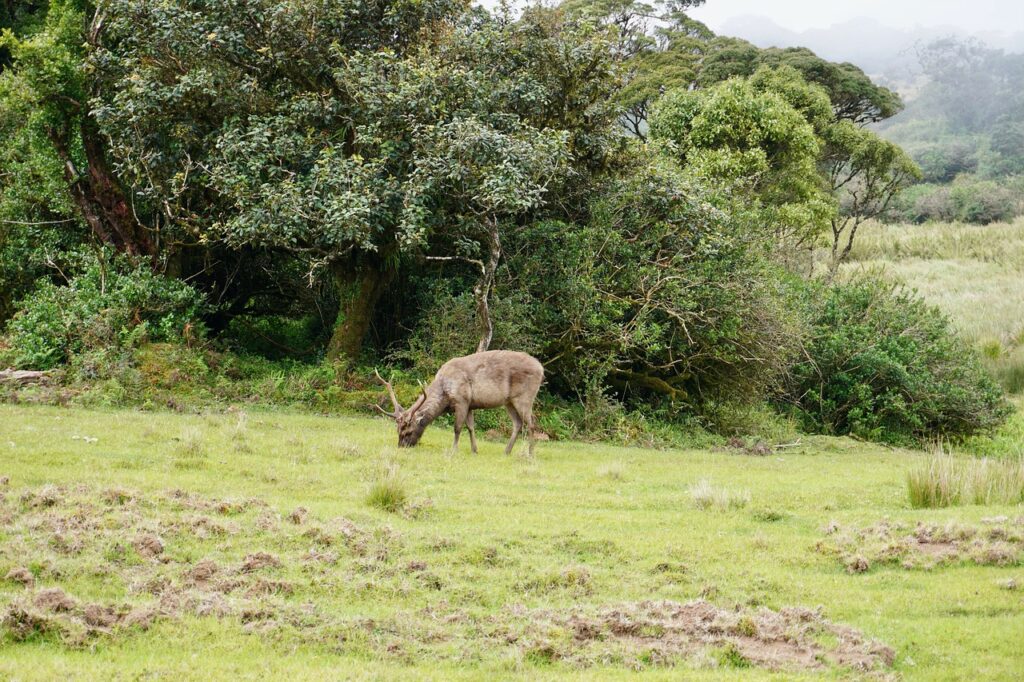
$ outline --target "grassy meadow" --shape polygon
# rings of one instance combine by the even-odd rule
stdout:
[[[195,415],[0,405],[0,679],[389,679],[620,678],[637,673],[648,679],[880,678],[1018,680],[1024,667],[1024,511],[1018,502],[916,509],[908,493],[908,475],[927,467],[931,456],[840,439],[808,438],[757,455],[742,449],[659,451],[557,442],[540,442],[535,458],[502,456],[503,442],[483,441],[479,456],[449,452],[451,430],[430,428],[420,448],[398,451],[392,425],[382,418],[330,417],[263,411]]]
[[[849,261],[843,271],[852,272],[865,268],[885,270],[917,290],[924,298],[949,314],[965,336],[979,347],[992,371],[1008,390],[1015,393],[1024,392],[1024,217],[1012,223],[996,223],[984,226],[959,224],[931,223],[923,225],[895,225],[867,224],[859,233]]]

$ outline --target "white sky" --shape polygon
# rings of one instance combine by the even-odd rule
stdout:
[[[859,17],[867,17],[894,28],[908,28],[950,25],[969,32],[992,31],[1011,33],[1024,30],[1024,0],[858,0],[854,2],[845,0],[708,0],[704,6],[689,11],[693,17],[706,23],[715,31],[723,22],[736,16],[751,15],[766,16],[785,28],[800,31],[810,28],[826,28],[836,23]]]

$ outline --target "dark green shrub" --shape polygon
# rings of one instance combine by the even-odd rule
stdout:
[[[931,221],[983,224],[1011,220],[1024,212],[1019,190],[1002,182],[978,180],[976,176],[963,176],[950,185],[919,184],[909,188],[899,195],[887,211],[886,217],[889,221],[920,223]]]
[[[132,267],[119,259],[111,263],[95,263],[60,287],[46,280],[17,305],[19,311],[11,320],[8,327],[8,341],[15,364],[25,368],[49,369],[81,354],[107,355],[120,349],[136,348],[142,341],[178,341],[201,337],[199,314],[204,305],[202,295],[183,282],[156,275],[146,267]]]
[[[924,176],[929,182],[946,183],[950,182],[959,175],[965,173],[972,173],[977,167],[978,163],[976,146],[967,142],[945,141],[930,145],[914,154],[915,159],[921,168]]]
[[[790,361],[799,320],[792,313],[783,276],[766,256],[769,236],[705,202],[715,193],[692,183],[667,163],[639,167],[625,177],[610,180],[592,206],[588,223],[541,222],[522,229],[509,246],[508,277],[498,282],[498,295],[518,305],[517,319],[539,343],[538,356],[546,365],[552,392],[581,397],[611,395],[628,406],[668,405],[693,409],[709,399],[759,399]]]
[[[993,181],[965,181],[955,182],[950,191],[950,196],[955,212],[955,218],[963,223],[985,224],[1010,220],[1018,214],[1018,198],[1014,192]]]
[[[832,434],[852,434],[873,440],[906,444],[937,436],[964,436],[992,429],[1002,423],[1011,411],[998,386],[983,369],[979,357],[955,334],[947,317],[902,287],[867,277],[809,292],[811,331],[802,361],[793,366],[786,396],[810,428]]]

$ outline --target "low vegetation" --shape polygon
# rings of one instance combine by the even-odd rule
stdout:
[[[370,482],[366,496],[366,503],[371,506],[392,513],[400,511],[405,505],[409,497],[406,483],[401,475],[398,463],[393,461],[386,461],[381,463],[379,469]]]
[[[751,495],[749,491],[737,491],[714,487],[708,479],[702,479],[688,489],[693,503],[698,509],[705,510],[713,509],[722,510],[744,509],[750,503]]]

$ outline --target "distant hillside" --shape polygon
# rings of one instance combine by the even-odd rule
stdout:
[[[971,35],[984,41],[988,46],[1010,52],[1024,52],[1024,32],[1010,34],[992,32],[969,34],[953,26],[920,27],[909,30],[888,27],[873,19],[859,18],[833,25],[829,28],[794,31],[784,28],[765,16],[746,15],[729,20],[720,27],[718,33],[742,38],[760,47],[780,47],[803,46],[832,61],[847,61],[855,63],[867,72],[903,89],[915,80],[919,72],[916,47],[940,38],[953,36],[964,37]]]

